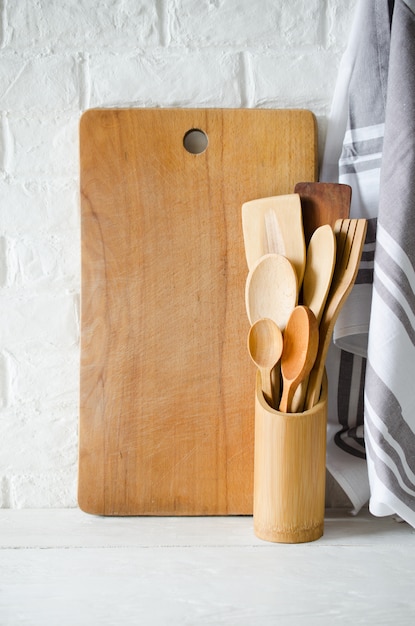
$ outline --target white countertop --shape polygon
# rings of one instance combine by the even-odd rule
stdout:
[[[200,624],[244,626],[366,624],[413,624],[415,616],[415,531],[405,523],[400,523],[391,518],[375,518],[365,511],[355,518],[341,510],[327,512],[324,537],[312,543],[287,545],[264,542],[254,536],[252,517],[146,517],[114,518],[90,516],[76,509],[22,510],[0,510],[0,626],[61,626],[130,625],[191,626]]]

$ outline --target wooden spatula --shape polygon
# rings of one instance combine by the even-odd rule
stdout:
[[[299,194],[302,208],[302,217],[306,246],[308,244],[312,235],[317,228],[325,224],[330,224],[333,228],[337,219],[345,219],[349,218],[352,189],[349,185],[337,183],[309,182],[300,182],[296,184],[294,191]]]
[[[302,218],[302,211],[300,197],[297,193],[257,199],[242,204],[242,224],[246,258],[249,270],[261,256],[270,253],[277,253],[286,257],[292,264],[296,272],[298,285],[302,284],[305,266],[305,258],[306,254]]]
[[[367,229],[367,219],[345,219],[336,221],[334,228],[336,236],[336,262],[331,286],[321,320],[319,332],[319,348],[315,362],[310,374],[305,405],[306,410],[312,408],[319,399],[326,358],[336,320],[354,284],[358,270]]]

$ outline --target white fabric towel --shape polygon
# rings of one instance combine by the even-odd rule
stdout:
[[[415,369],[415,71],[415,0],[359,0],[348,46],[341,65],[331,113],[320,180],[348,183],[352,188],[351,216],[368,219],[368,233],[356,284],[337,322],[328,359],[329,387],[328,468],[349,497],[356,512],[370,499],[370,510],[377,515],[397,514],[415,527],[415,393],[412,389]]]

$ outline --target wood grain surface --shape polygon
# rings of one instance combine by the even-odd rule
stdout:
[[[309,111],[226,109],[98,109],[85,112],[80,124],[82,260],[81,367],[78,501],[84,512],[106,515],[217,515],[252,514],[255,371],[245,346],[249,327],[244,304],[244,286],[248,270],[243,245],[240,207],[247,200],[292,192],[297,181],[316,179],[316,121]],[[200,129],[207,134],[208,146],[200,155],[187,152],[182,139],[190,129]]]
[[[330,224],[333,228],[337,219],[348,219],[350,210],[352,188],[346,184],[319,182],[309,181],[311,182],[298,182],[295,187],[295,193],[299,194],[301,201],[303,224],[306,245],[308,245],[312,235],[316,229],[322,225]]]

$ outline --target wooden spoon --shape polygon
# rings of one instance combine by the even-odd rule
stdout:
[[[273,386],[271,378],[271,372],[280,360],[283,347],[283,340],[280,328],[271,319],[263,318],[255,322],[251,327],[248,334],[248,350],[252,360],[259,370],[261,375],[262,389],[265,399],[272,408],[275,408],[275,402]]]
[[[292,311],[297,303],[298,294],[297,277],[292,265],[283,255],[269,253],[263,256],[255,263],[249,272],[246,282],[245,295],[246,311],[251,325],[261,318],[268,318],[272,320],[283,330]]]
[[[309,182],[300,182],[296,184],[294,191],[299,194],[302,208],[302,218],[306,246],[308,244],[314,231],[320,226],[326,224],[330,224],[333,228],[337,219],[345,219],[349,218],[352,189],[349,185],[337,183]]]
[[[301,285],[305,267],[305,245],[302,218],[302,210],[300,197],[297,193],[257,199],[242,204],[242,224],[246,258],[249,270],[258,259],[267,253],[277,253],[287,257],[292,264],[296,272],[298,285]]]
[[[328,224],[316,228],[311,238],[307,250],[305,274],[304,275],[302,297],[302,303],[310,308],[316,316],[318,324],[320,323],[325,303],[329,292],[334,270],[336,258],[336,237],[332,227]]]
[[[319,332],[319,347],[315,363],[310,374],[305,405],[306,410],[312,408],[319,399],[326,358],[336,320],[354,284],[358,270],[367,229],[367,219],[346,219],[337,221],[334,228],[337,244],[336,264],[331,286],[321,320]]]
[[[291,411],[291,404],[295,391],[302,380],[307,377],[314,363],[317,354],[319,337],[318,324],[314,313],[307,307],[300,305],[294,309],[288,321],[284,332],[283,341],[283,350],[281,358],[281,371],[283,382],[283,390],[279,407],[279,410],[286,413]]]
[[[302,294],[302,304],[310,308],[316,317],[318,324],[320,323],[324,308],[331,284],[335,265],[336,255],[336,238],[333,229],[328,223],[317,228],[311,237],[307,250],[306,265],[303,283]],[[306,377],[298,387],[293,399],[291,407],[293,412],[300,412],[303,410],[308,384],[308,377]]]

